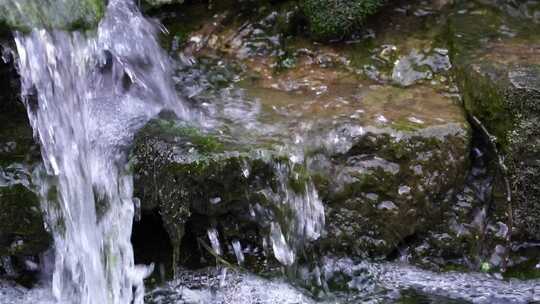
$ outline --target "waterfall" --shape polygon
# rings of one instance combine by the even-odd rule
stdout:
[[[113,304],[142,303],[144,294],[143,278],[151,272],[152,266],[135,266],[133,249],[130,240],[135,206],[133,198],[133,181],[127,154],[134,135],[144,124],[164,109],[172,110],[180,119],[194,121],[194,115],[177,96],[172,79],[171,63],[157,41],[158,27],[144,18],[132,0],[110,0],[103,18],[95,31],[75,32],[35,27],[30,32],[14,32],[18,67],[21,78],[21,92],[36,139],[40,142],[44,168],[35,174],[34,180],[38,187],[47,226],[54,239],[55,263],[51,291],[58,303],[97,304],[108,303]],[[270,239],[276,258],[286,266],[294,263],[297,249],[304,243],[318,238],[324,225],[324,213],[322,204],[311,182],[307,184],[303,195],[296,195],[288,185],[289,168],[275,167],[282,187],[275,193],[271,191],[267,195],[275,200],[276,206],[285,206],[284,212],[294,213],[272,224]],[[13,0],[11,10],[21,8]],[[59,17],[69,13],[59,11]],[[14,14],[24,15],[22,10]]]
[[[187,111],[177,97],[170,79],[170,63],[157,41],[157,28],[143,17],[131,0],[110,0],[104,17],[95,33],[69,32],[57,30],[34,29],[27,33],[14,33],[22,86],[22,95],[35,136],[40,141],[45,171],[39,178],[42,203],[48,227],[54,238],[55,260],[52,289],[57,302],[82,304],[123,303],[142,303],[144,291],[143,279],[150,271],[150,267],[136,266],[130,240],[134,210],[132,197],[133,183],[128,164],[126,151],[135,131],[164,108],[173,109],[179,117],[186,118]]]

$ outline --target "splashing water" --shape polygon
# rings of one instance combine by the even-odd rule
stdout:
[[[203,272],[184,272],[175,280],[150,292],[147,296],[147,302],[156,304],[175,303],[213,303],[220,304],[253,303],[276,304],[280,303],[303,304],[316,303],[325,304],[348,303],[354,304],[367,303],[404,303],[401,292],[414,290],[419,293],[441,297],[432,301],[416,301],[412,303],[464,303],[484,304],[493,303],[513,303],[518,304],[537,303],[539,296],[539,280],[527,282],[514,280],[508,281],[500,280],[486,274],[449,272],[445,273],[437,273],[402,264],[390,263],[372,263],[366,262],[356,263],[347,258],[337,259],[328,257],[323,259],[322,275],[328,283],[346,286],[346,291],[333,291],[314,299],[304,290],[286,283],[283,279],[264,279],[251,274],[230,271],[225,278],[218,269],[207,269]]]
[[[186,66],[182,59],[179,59],[174,79],[184,95],[194,99],[203,106],[206,120],[205,125],[219,135],[221,139],[234,145],[254,147],[253,158],[260,159],[268,164],[276,178],[276,187],[267,187],[259,192],[270,204],[263,207],[256,202],[252,207],[251,216],[268,228],[268,235],[262,236],[263,247],[270,248],[277,261],[286,266],[292,266],[303,252],[305,245],[318,239],[323,233],[325,222],[325,212],[323,203],[311,177],[304,173],[302,168],[311,158],[305,154],[311,149],[310,134],[306,132],[284,128],[282,122],[276,121],[276,117],[269,117],[263,110],[259,100],[247,95],[243,89],[234,85],[223,87],[214,83],[209,75],[216,73],[226,79],[230,73],[224,72],[228,67],[221,62],[212,62],[212,68],[191,62]],[[242,170],[243,177],[248,178],[252,174],[250,166],[246,163]],[[263,142],[264,149],[255,148]],[[237,257],[241,251],[233,248]],[[292,125],[298,119],[290,119]],[[270,151],[265,148],[272,146]],[[219,70],[214,72],[213,67]],[[213,245],[212,238],[208,237]],[[304,128],[309,129],[310,125]]]
[[[274,163],[273,168],[277,174],[279,182],[276,191],[269,189],[263,192],[266,198],[276,206],[275,210],[278,215],[271,219],[269,239],[275,258],[282,264],[286,266],[292,266],[297,260],[298,252],[307,243],[318,239],[321,235],[325,224],[324,211],[324,207],[311,180],[301,181],[302,177],[298,173],[294,172],[294,164],[288,163]],[[302,188],[295,191],[290,184],[293,179],[300,182]]]
[[[156,40],[157,28],[143,18],[131,0],[110,0],[106,13],[95,34],[36,29],[27,34],[15,33],[22,87],[22,94],[35,135],[40,140],[46,174],[39,176],[43,206],[48,225],[54,237],[56,257],[52,288],[55,299],[63,303],[142,303],[144,276],[150,272],[150,268],[135,266],[130,240],[134,209],[132,197],[133,183],[127,164],[127,148],[135,131],[164,108],[173,109],[179,117],[187,119],[187,111],[179,102],[170,80],[169,62]]]
[[[53,296],[59,303],[142,303],[144,291],[143,278],[149,274],[151,267],[135,266],[130,238],[134,213],[133,184],[126,153],[136,131],[163,109],[173,110],[180,119],[195,120],[192,110],[188,111],[179,100],[173,86],[170,68],[171,64],[156,40],[157,28],[144,19],[131,0],[111,0],[96,33],[67,32],[58,30],[34,29],[28,33],[14,33],[22,88],[22,94],[35,135],[41,144],[44,167],[36,176],[47,224],[55,240],[55,266],[52,285]],[[324,225],[324,208],[310,180],[300,195],[288,187],[289,168],[278,164],[275,169],[282,186],[276,191],[266,193],[279,209],[293,213],[273,223],[270,238],[276,258],[285,265],[292,265],[302,243],[319,238]],[[211,126],[212,117],[207,117],[197,122]],[[219,246],[217,233],[208,233],[215,238],[213,245]],[[244,259],[239,255],[239,264]]]
[[[501,280],[487,274],[450,272],[446,273],[437,273],[402,264],[390,263],[374,263],[364,262],[356,263],[349,259],[324,258],[324,264],[321,271],[326,281],[337,286],[346,286],[345,290],[335,290],[314,298],[306,290],[289,284],[282,278],[269,279],[230,269],[226,271],[216,268],[205,269],[201,271],[184,271],[174,280],[149,292],[146,297],[146,303],[159,304],[175,303],[182,304],[193,303],[238,304],[242,303],[273,304],[289,303],[294,304],[379,303],[383,304],[396,303],[438,303],[506,304],[510,303],[521,304],[537,303],[540,299],[540,282],[536,280],[526,282],[517,280]],[[29,290],[0,280],[0,294],[4,295],[8,304],[20,304],[35,303],[35,299],[43,299],[43,292],[38,289]],[[412,302],[407,301],[402,297],[412,290],[419,296],[426,295],[428,299],[418,298]]]

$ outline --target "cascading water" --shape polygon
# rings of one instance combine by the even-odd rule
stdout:
[[[52,288],[56,300],[63,303],[142,303],[143,289],[143,277],[149,272],[148,268],[135,266],[133,252],[130,240],[134,209],[132,198],[133,182],[127,164],[126,149],[135,131],[165,107],[174,110],[178,116],[185,118],[187,113],[171,85],[168,60],[156,39],[156,27],[144,19],[132,0],[111,0],[95,35],[55,30],[34,29],[28,34],[15,33],[19,69],[22,83],[22,94],[35,135],[39,139],[46,173],[40,180],[42,204],[55,245],[55,266]]]
[[[134,211],[133,193],[133,181],[128,168],[127,151],[134,133],[150,119],[164,109],[173,110],[181,119],[192,120],[176,93],[171,82],[170,63],[156,40],[156,27],[145,19],[131,0],[111,0],[95,34],[55,30],[35,29],[28,33],[15,33],[19,69],[21,76],[22,94],[35,135],[41,144],[44,169],[35,176],[38,185],[46,220],[55,242],[55,265],[52,288],[56,301],[64,303],[142,303],[144,287],[142,280],[150,271],[149,267],[135,266],[130,238]],[[280,191],[266,193],[276,206],[292,210],[292,217],[281,218],[281,223],[274,222],[269,236],[276,258],[285,265],[291,265],[295,259],[296,251],[304,241],[318,238],[324,225],[324,211],[313,185],[308,182],[304,195],[294,194],[287,185],[290,167],[275,166],[281,185]],[[17,9],[16,0],[10,9]]]
[[[156,28],[142,17],[131,0],[109,0],[108,12],[95,33],[72,33],[39,29],[15,34],[24,98],[35,134],[41,143],[44,166],[31,180],[39,186],[48,225],[55,239],[56,262],[52,287],[57,303],[142,303],[143,280],[150,268],[135,266],[130,240],[135,201],[132,197],[133,184],[126,152],[135,131],[163,109],[173,109],[181,119],[191,120],[190,114],[177,97],[170,80],[170,63],[156,41]],[[175,279],[147,294],[147,303],[392,303],[400,301],[402,290],[415,290],[438,297],[428,303],[455,303],[454,299],[475,303],[535,303],[540,301],[539,281],[500,280],[497,275],[452,272],[436,273],[401,264],[360,262],[352,259],[331,257],[296,267],[300,286],[311,288],[313,293],[291,286],[284,278],[265,279],[231,268],[216,267],[199,271],[181,271]],[[323,112],[333,115],[331,105],[288,96],[277,96],[307,109],[305,113],[288,104],[282,107],[272,101],[272,111],[266,115],[260,111],[265,105],[254,100],[244,101],[240,92],[232,86],[222,89],[211,101],[200,103],[206,116],[198,123],[242,144],[253,142],[278,143],[279,161],[268,155],[258,155],[271,169],[276,182],[256,191],[264,196],[264,201],[249,201],[249,215],[260,223],[264,249],[271,247],[277,260],[285,265],[293,265],[302,253],[301,246],[321,236],[325,220],[323,204],[311,179],[294,166],[308,163],[308,168],[324,167],[327,158],[303,152],[311,148],[332,151],[332,155],[345,153],[351,149],[352,138],[363,133],[365,128],[354,125],[325,134],[317,125],[330,124],[337,116],[315,123],[309,109],[324,108]],[[227,254],[232,252],[241,266],[250,267],[250,254],[260,253],[259,248],[235,238],[227,247],[225,233],[220,236],[220,227],[211,223],[207,233],[212,253],[221,254],[226,265]],[[47,295],[39,287],[30,291],[0,279],[0,303],[47,303]],[[69,11],[84,1],[44,0],[46,14],[54,17],[47,26],[74,21]],[[189,97],[209,94],[203,80],[196,79],[190,89],[188,72],[181,71],[176,84]],[[33,0],[0,0],[0,12],[6,2],[15,19],[26,17],[18,9],[19,4],[37,2]],[[252,30],[257,44],[261,43],[261,28],[242,25],[244,33]],[[31,181],[14,176],[13,181],[31,188]],[[306,84],[323,96],[328,87]],[[209,198],[212,205],[223,204],[221,195]],[[253,168],[247,165],[241,169],[245,178],[249,177]],[[27,21],[26,28],[38,27],[41,20]],[[340,98],[338,106],[348,108],[349,100]],[[362,109],[349,117],[356,119],[364,115]],[[212,68],[224,65],[221,57]],[[197,76],[195,65],[186,68]],[[276,37],[269,37],[272,44],[280,43]],[[191,41],[198,44],[201,40],[195,35]]]

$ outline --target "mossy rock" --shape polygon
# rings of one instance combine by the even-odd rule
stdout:
[[[290,92],[242,83],[245,95],[259,102],[261,109],[261,126],[245,134],[240,131],[234,136],[245,144],[231,144],[223,141],[223,137],[199,132],[187,132],[178,124],[162,121],[153,122],[139,134],[135,147],[135,154],[139,160],[136,166],[136,196],[141,197],[143,208],[159,209],[173,239],[184,235],[186,226],[195,226],[189,218],[198,218],[198,226],[209,227],[210,223],[231,227],[221,231],[242,231],[231,235],[241,239],[254,239],[250,235],[264,235],[264,219],[254,223],[250,215],[250,202],[267,203],[259,191],[277,187],[274,165],[278,162],[290,167],[288,172],[296,172],[299,178],[289,180],[291,189],[301,192],[306,179],[312,179],[325,205],[327,234],[320,243],[323,252],[385,258],[407,237],[427,230],[450,205],[454,194],[462,188],[468,167],[471,133],[463,110],[457,101],[432,87],[421,85],[405,88],[354,81],[341,78],[337,84],[331,82],[324,94]],[[301,132],[305,157],[305,165],[291,166],[289,161],[276,151],[288,145],[288,135]],[[229,218],[236,215],[239,219],[236,224],[229,224]],[[197,227],[198,235],[204,237],[205,230]],[[248,179],[243,175],[245,170],[251,172]],[[257,151],[267,151],[266,155],[257,155]],[[230,125],[223,132],[236,128]]]
[[[324,241],[331,251],[369,257],[387,257],[407,238],[427,230],[442,219],[443,212],[451,206],[455,195],[463,185],[468,167],[468,154],[470,142],[470,132],[466,124],[449,124],[417,129],[413,131],[397,131],[387,129],[367,128],[365,134],[356,137],[350,150],[343,154],[334,156],[335,169],[325,197],[328,203],[327,218],[329,238]]]
[[[185,0],[143,0],[141,3],[143,10],[148,11],[159,10],[164,9],[168,9],[168,6],[175,5],[183,4]]]
[[[496,136],[497,142],[503,154],[508,171],[506,175],[510,180],[512,196],[512,205],[514,213],[515,235],[529,239],[540,240],[540,188],[535,181],[540,177],[540,115],[540,66],[516,66],[496,67],[488,64],[474,65],[462,72],[462,85],[467,110],[483,122],[492,135]],[[497,189],[503,193],[506,189]]]
[[[137,134],[132,154],[135,177],[135,196],[141,199],[141,207],[148,212],[158,212],[168,233],[176,254],[176,262],[188,263],[187,260],[196,255],[212,257],[196,242],[207,239],[207,230],[214,227],[220,231],[220,241],[224,248],[234,240],[241,240],[243,244],[259,248],[258,253],[245,258],[258,259],[262,257],[263,239],[268,235],[269,225],[272,220],[285,223],[291,211],[283,204],[276,204],[268,197],[280,190],[278,167],[284,167],[291,191],[303,192],[305,171],[301,165],[292,164],[287,158],[272,151],[227,144],[215,135],[208,134],[184,123],[161,119],[157,119],[152,121]],[[251,266],[258,268],[257,263],[253,262]],[[188,246],[187,250],[179,250]]]
[[[540,84],[540,26],[528,23],[523,25],[522,20],[505,15],[490,7],[472,6],[471,13],[455,16],[450,25],[451,39],[453,47],[452,54],[457,82],[461,90],[466,108],[469,114],[479,119],[495,140],[507,168],[506,176],[509,180],[512,196],[513,223],[513,234],[516,239],[531,240],[540,240],[540,187],[536,181],[540,178]],[[467,20],[474,20],[476,27],[469,28]],[[505,185],[495,191],[506,193]],[[506,204],[504,199],[497,204]]]
[[[170,4],[174,4],[176,3],[180,4],[184,2],[183,0],[143,0],[145,1],[143,2],[152,7],[158,7],[164,5]]]
[[[361,85],[357,82],[348,84],[342,80],[339,85],[329,84],[325,93],[318,96],[268,89],[246,87],[249,94],[259,100],[264,109],[274,109],[279,113],[285,113],[284,117],[275,114],[269,118],[273,126],[284,132],[276,132],[275,138],[284,138],[283,133],[308,125],[302,144],[306,153],[308,168],[325,205],[328,236],[322,240],[323,251],[373,257],[385,257],[409,236],[427,230],[444,209],[451,206],[453,195],[462,189],[468,169],[471,132],[462,107],[456,100],[428,86],[418,86],[403,88],[386,85]]]
[[[0,187],[0,256],[5,255],[17,256],[20,255],[38,255],[46,250],[50,244],[50,236],[45,230],[42,215],[37,196],[22,185],[19,184],[7,187]]]
[[[302,0],[303,11],[308,21],[310,33],[315,39],[322,40],[341,39],[345,37],[364,23],[367,17],[377,12],[386,1],[382,0],[334,0],[330,1],[326,0]]]
[[[22,102],[20,102],[20,81],[13,58],[7,54],[7,50],[5,49],[5,45],[9,45],[11,38],[11,33],[0,33],[0,53],[4,54],[5,52],[7,61],[3,60],[0,61],[0,113],[7,115],[14,116],[18,118],[26,116],[26,112]]]
[[[27,164],[33,163],[40,159],[39,154],[39,148],[35,143],[32,130],[29,124],[28,118],[25,107],[19,97],[20,93],[19,80],[13,61],[8,62],[0,61],[0,119],[2,122],[2,128],[0,128],[0,168],[9,166],[14,164],[23,166]],[[0,52],[3,50],[0,45]]]
[[[105,1],[101,0],[92,0],[72,1],[50,0],[43,1],[31,0],[5,0],[0,3],[0,22],[4,22],[10,27],[17,30],[28,31],[34,28],[50,28],[70,30],[77,29],[90,29],[95,27],[99,22],[103,16],[105,11]]]

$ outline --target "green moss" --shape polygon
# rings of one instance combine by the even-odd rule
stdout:
[[[396,121],[392,122],[392,128],[398,131],[413,132],[423,128],[423,126],[419,124],[416,124],[407,120],[406,120],[401,119]]]
[[[504,273],[504,277],[509,279],[514,278],[514,279],[527,280],[540,279],[540,269],[536,266],[540,261],[540,254],[536,253],[536,257],[531,257],[523,262],[516,264],[511,267]]]
[[[506,86],[497,85],[497,82],[492,79],[487,75],[482,75],[475,71],[469,66],[462,68],[456,68],[456,78],[461,90],[464,102],[465,108],[469,114],[476,116],[497,139],[497,142],[503,151],[507,151],[509,142],[508,134],[513,130],[515,122],[504,96],[504,92],[500,90]]]
[[[160,36],[161,43],[165,49],[171,49],[173,42],[174,41],[182,45],[186,43],[191,33],[201,28],[205,21],[211,19],[215,13],[215,12],[208,10],[206,5],[202,3],[197,3],[186,8],[186,12],[170,18],[164,17],[161,21],[167,29],[167,32]]]
[[[18,109],[14,110],[7,106],[4,112],[0,113],[0,121],[2,121],[2,128],[0,128],[0,167],[6,167],[15,164],[22,164],[31,163],[40,160],[38,147],[35,144],[32,134],[32,131],[28,123],[25,112],[19,113]],[[0,103],[5,102],[7,103],[16,101],[4,100],[0,95]],[[14,104],[11,106],[19,106]],[[1,111],[5,109],[0,109]]]
[[[147,6],[151,8],[158,7],[165,5],[176,4],[181,4],[185,1],[181,0],[143,0],[143,6]]]
[[[302,4],[303,11],[308,21],[311,33],[314,38],[320,40],[341,39],[348,35],[360,25],[364,22],[367,17],[378,11],[385,1],[381,0],[334,0],[330,1],[326,0],[304,0]]]
[[[65,1],[53,0],[49,0],[45,2],[34,0],[23,0],[13,1],[12,0],[0,2],[0,21],[4,22],[14,29],[24,31],[28,31],[34,28],[52,28],[70,30],[90,29],[96,27],[103,16],[105,11],[105,2],[100,0]]]
[[[50,237],[45,231],[38,199],[34,194],[21,185],[16,185],[11,187],[6,187],[0,188],[0,255],[36,255],[42,252],[48,248],[50,241]]]
[[[147,136],[179,137],[183,139],[196,147],[199,152],[205,154],[223,152],[224,148],[222,143],[214,136],[210,134],[205,134],[199,129],[191,125],[180,122],[158,119],[148,124],[142,132]]]

